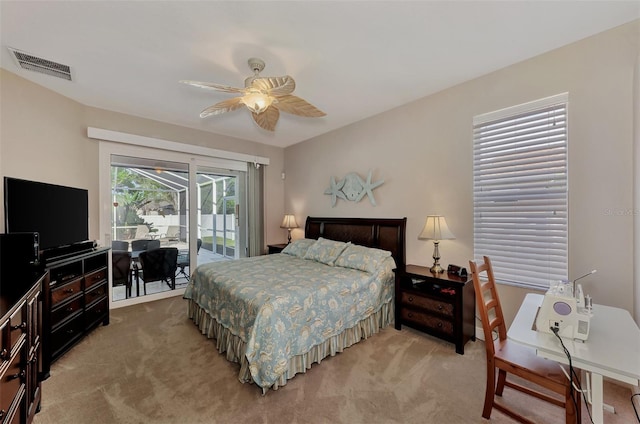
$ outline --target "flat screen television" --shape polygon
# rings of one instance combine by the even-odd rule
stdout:
[[[83,189],[8,177],[4,177],[4,195],[5,229],[6,233],[31,232],[39,233],[40,252],[47,252],[88,241],[89,216],[88,211],[88,190]]]

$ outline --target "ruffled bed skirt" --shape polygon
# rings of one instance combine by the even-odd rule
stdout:
[[[315,363],[320,363],[326,356],[333,356],[356,343],[369,337],[393,322],[394,318],[394,304],[392,300],[382,305],[378,311],[360,321],[353,327],[345,330],[341,333],[331,337],[322,343],[313,347],[309,352],[289,358],[287,369],[271,387],[262,387],[263,394],[267,392],[269,388],[277,390],[279,386],[283,386],[298,373],[303,373]],[[245,342],[219,323],[194,301],[190,299],[188,305],[188,315],[205,335],[216,340],[216,347],[220,353],[226,353],[227,360],[240,364],[239,380],[244,383],[253,381],[245,354]]]

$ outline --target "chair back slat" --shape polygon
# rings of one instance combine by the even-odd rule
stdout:
[[[497,330],[497,336],[496,341],[500,341],[505,340],[507,336],[506,327],[501,306],[489,257],[483,256],[484,261],[480,266],[473,261],[469,262],[476,295],[477,303],[482,322],[487,354],[493,356],[495,352],[494,343],[489,342],[495,339],[493,335]]]

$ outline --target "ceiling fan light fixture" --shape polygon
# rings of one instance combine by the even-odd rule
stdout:
[[[258,114],[262,113],[273,103],[275,99],[273,97],[256,90],[251,90],[241,97],[241,102],[246,105],[247,108],[253,112]]]
[[[292,94],[296,86],[294,79],[288,75],[277,77],[262,77],[258,74],[264,69],[264,61],[257,58],[251,58],[248,62],[250,68],[255,74],[245,79],[245,88],[239,88],[213,83],[188,80],[183,80],[179,82],[202,88],[216,90],[228,93],[240,94],[240,96],[225,100],[208,107],[200,113],[200,117],[204,118],[236,110],[244,105],[252,112],[251,116],[256,124],[264,130],[274,131],[281,112],[306,117],[321,117],[327,115],[308,102]]]

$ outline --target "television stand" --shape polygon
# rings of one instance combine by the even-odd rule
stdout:
[[[47,260],[44,265],[49,272],[49,281],[43,288],[43,333],[44,337],[43,350],[43,375],[48,376],[51,363],[58,359],[90,332],[101,324],[109,325],[108,277],[110,263],[108,254],[110,247],[100,247],[84,252]]]

